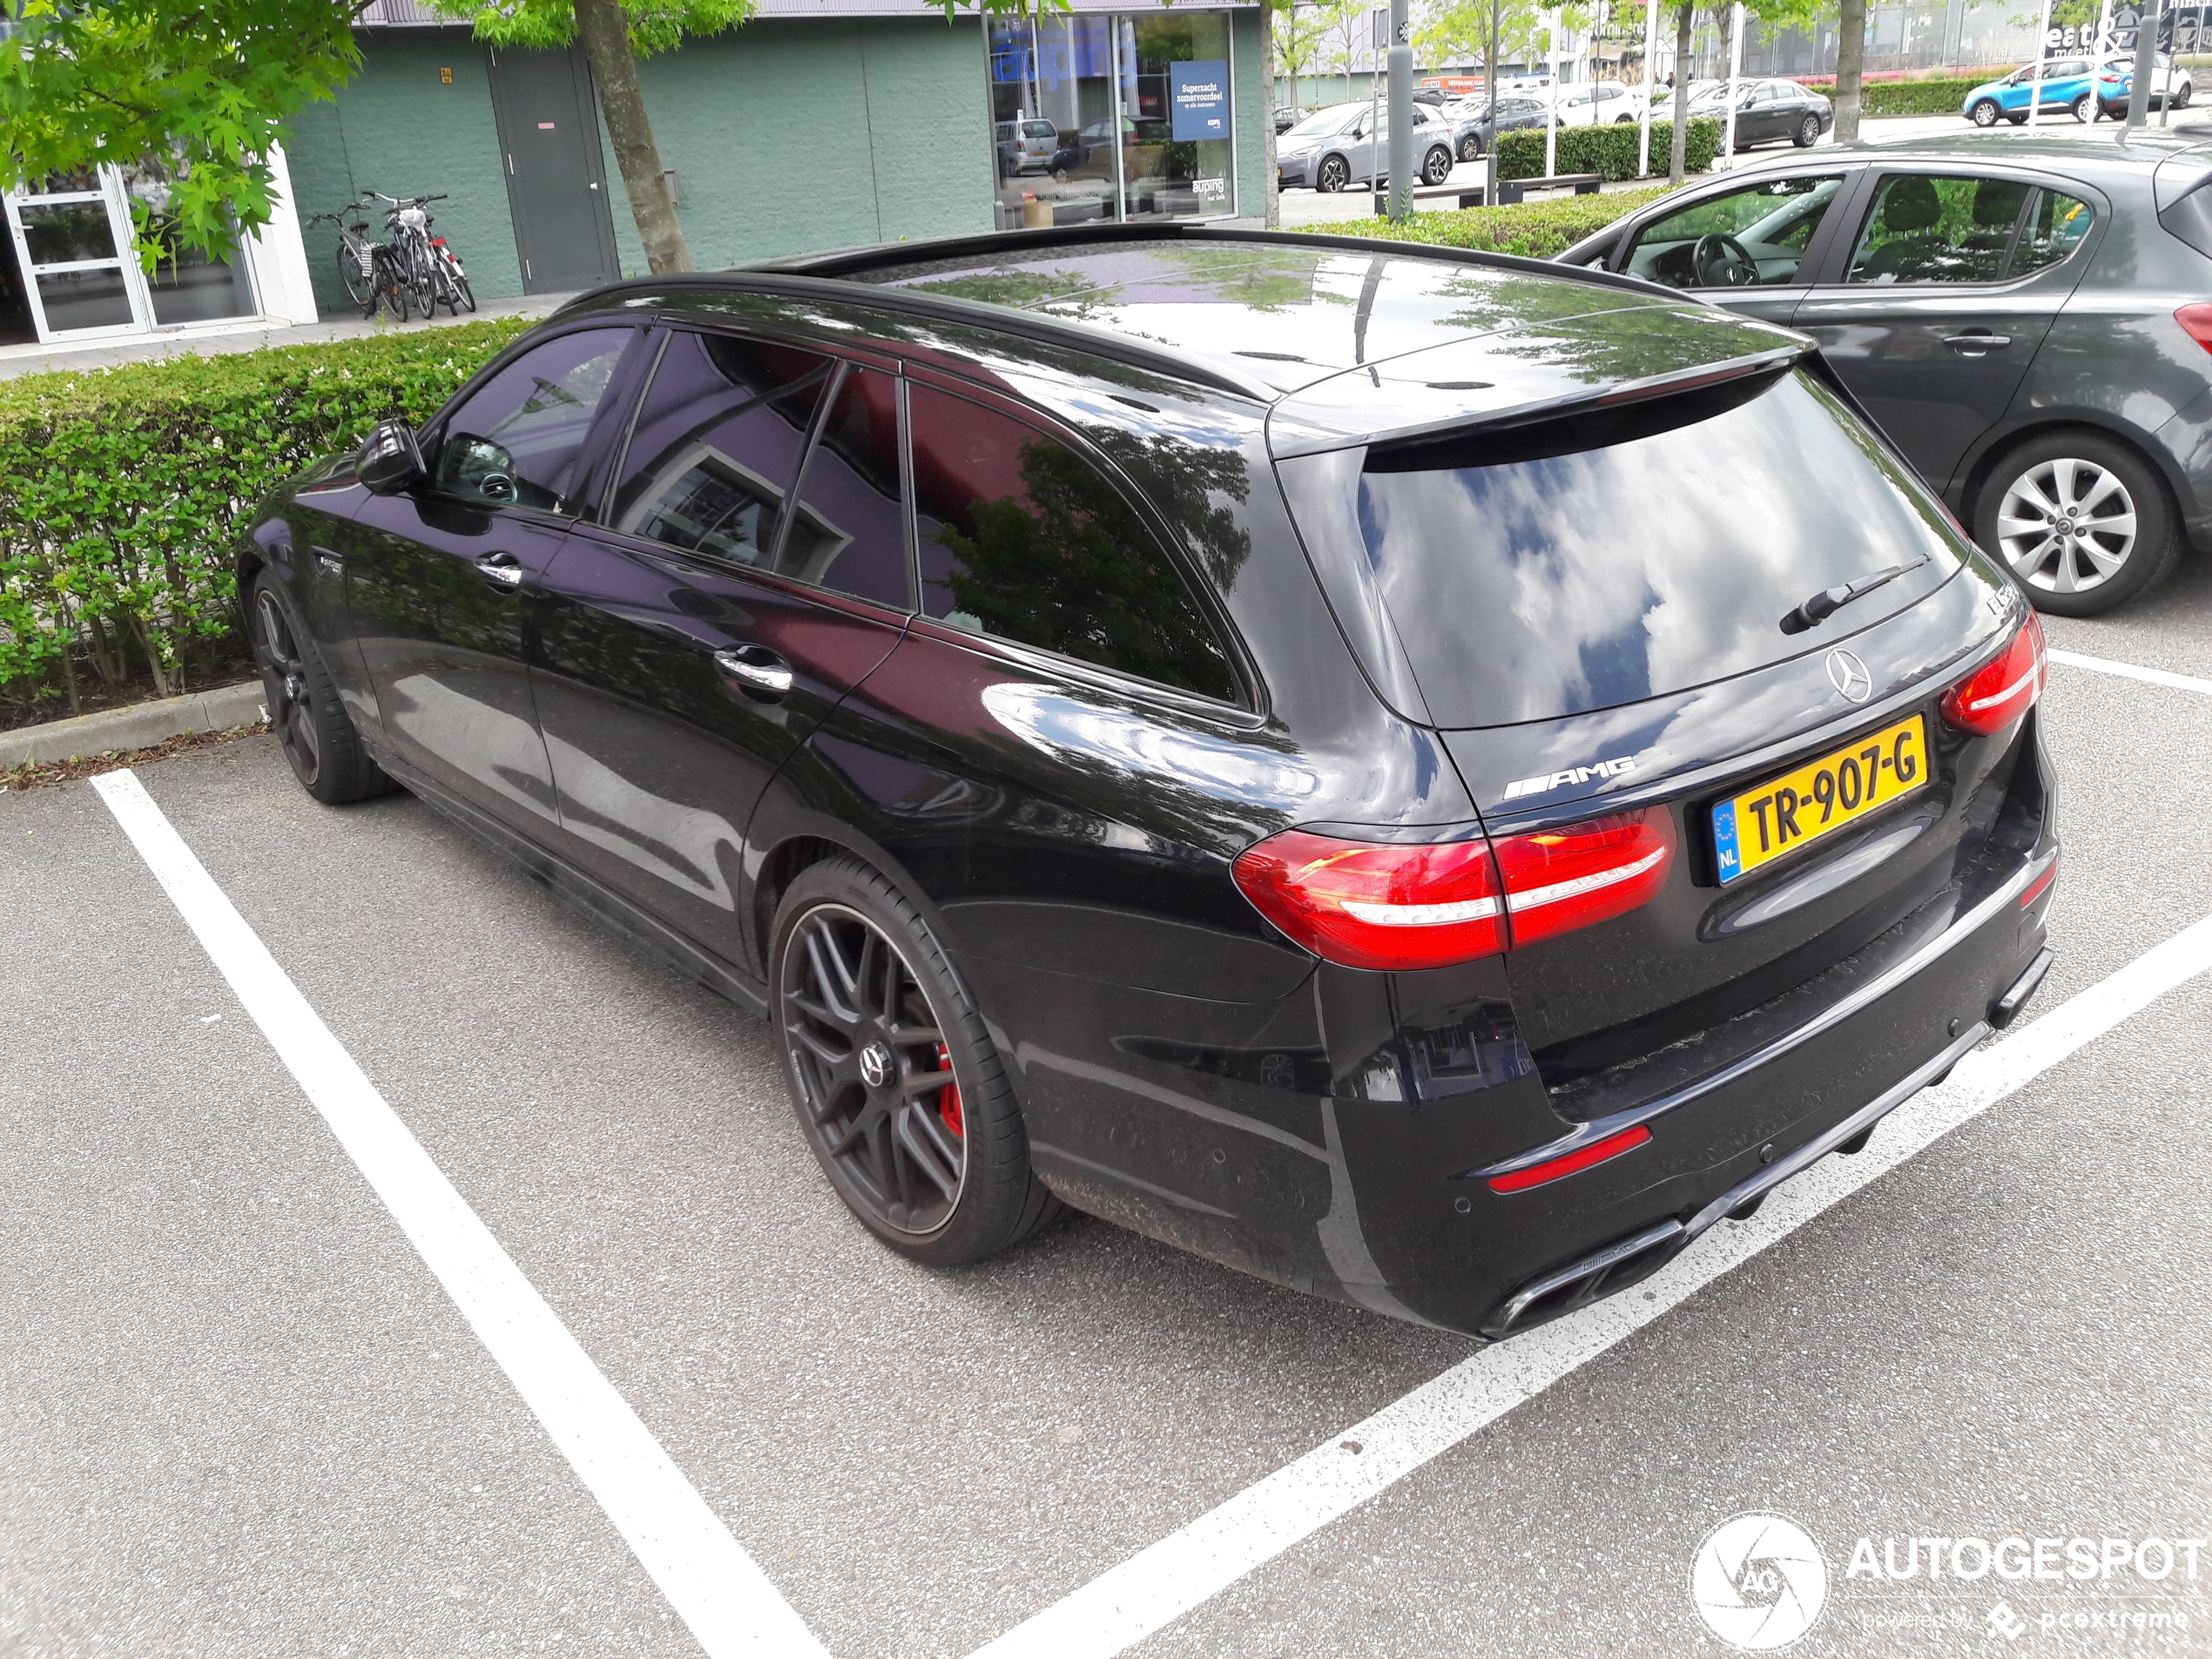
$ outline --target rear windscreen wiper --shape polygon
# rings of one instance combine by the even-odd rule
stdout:
[[[1919,560],[1891,567],[1846,584],[1831,587],[1815,593],[1780,619],[1780,628],[1784,633],[1794,635],[1808,631],[1845,605],[1928,563],[1925,556]]]

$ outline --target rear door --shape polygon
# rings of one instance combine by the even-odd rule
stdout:
[[[1796,309],[1792,325],[1815,336],[1840,375],[1932,485],[1946,489],[1960,458],[2005,414],[2059,309],[2077,283],[2084,263],[2067,258],[2094,220],[2085,195],[2047,189],[2026,176],[1985,172],[1885,169],[1874,174],[1851,241],[1837,246],[1823,280]],[[2035,233],[2035,223],[2065,226],[2066,239]]]
[[[758,969],[739,901],[745,829],[765,785],[787,756],[897,644],[911,608],[910,564],[899,450],[896,376],[881,365],[847,362],[767,340],[669,329],[600,523],[577,526],[549,583],[536,685],[567,857],[728,963]]]

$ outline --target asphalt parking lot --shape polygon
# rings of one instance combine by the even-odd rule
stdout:
[[[2107,619],[2049,626],[2059,651],[2153,671],[2148,679],[2059,660],[2046,703],[2067,853],[2051,928],[2060,961],[2027,1022],[1878,1130],[1866,1154],[1822,1163],[1748,1223],[1725,1224],[1647,1287],[1494,1349],[1273,1289],[1080,1217],[981,1269],[933,1274],[882,1251],[846,1216],[799,1141],[759,1023],[636,953],[407,796],[330,811],[297,790],[272,738],[252,738],[146,769],[138,782],[246,925],[218,953],[263,946],[337,1047],[279,1053],[97,786],[0,795],[0,1654],[33,1656],[698,1652],[804,1652],[805,1635],[836,1656],[1103,1655],[1720,1654],[1691,1597],[1700,1541],[1746,1510],[1796,1522],[1825,1556],[1826,1603],[1797,1653],[2182,1652],[2212,1649],[2212,1546],[2083,1576],[1858,1570],[1934,1540],[2202,1540],[2212,1534],[2211,1332],[2203,1309],[2212,1035],[2212,559],[2197,557],[2152,598]],[[364,1177],[406,1148],[339,1140],[330,1078],[354,1064],[435,1169],[413,1190]],[[451,1245],[410,1242],[441,1175],[528,1286],[456,1279]],[[612,1391],[564,1405],[526,1350],[532,1291]],[[684,1492],[743,1550],[678,1557]],[[627,1488],[590,1459],[616,1440],[665,1458]]]

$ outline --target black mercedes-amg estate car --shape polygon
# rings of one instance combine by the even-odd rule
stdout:
[[[502,353],[419,431],[393,423],[285,488],[242,543],[239,576],[283,745],[305,786],[332,804],[403,784],[660,955],[771,1022],[803,1134],[853,1213],[894,1249],[946,1266],[1005,1247],[1069,1204],[1284,1284],[1459,1331],[1502,1336],[1629,1283],[1822,1155],[1856,1150],[1878,1120],[2012,1018],[2040,980],[2057,841],[2038,714],[2042,636],[2019,590],[1961,533],[1801,336],[1612,273],[1327,237],[1113,226],[887,248],[736,273],[624,282],[577,299]]]

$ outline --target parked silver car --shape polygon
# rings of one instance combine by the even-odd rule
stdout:
[[[1001,177],[1049,170],[1060,145],[1058,131],[1051,121],[1033,118],[1017,121],[995,123],[995,136]]]
[[[1278,142],[1278,181],[1281,187],[1308,186],[1326,193],[1343,190],[1354,184],[1377,182],[1387,177],[1388,111],[1363,101],[1333,105],[1316,112],[1285,132]],[[1454,162],[1453,127],[1428,104],[1414,103],[1414,153],[1417,178],[1423,184],[1440,185],[1447,181]]]

